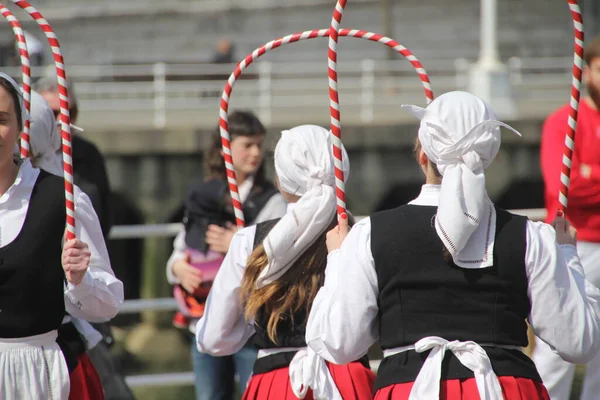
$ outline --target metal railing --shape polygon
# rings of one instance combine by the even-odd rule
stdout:
[[[253,9],[286,8],[302,6],[329,5],[330,1],[324,0],[200,0],[172,0],[168,1],[160,0],[36,0],[36,7],[43,11],[45,16],[51,20],[67,20],[79,17],[101,17],[113,15],[154,15],[162,12],[196,14],[208,13],[238,9]],[[380,0],[356,0],[356,2],[376,2]]]
[[[136,225],[124,226],[117,226],[113,227],[109,235],[109,239],[123,239],[157,237],[172,237],[177,235],[183,228],[183,224],[173,223],[169,224]],[[139,375],[126,376],[126,381],[131,387],[148,386],[163,386],[192,385],[194,382],[194,372],[182,372]],[[147,311],[174,311],[178,309],[176,301],[172,298],[158,298],[152,299],[126,300],[120,310],[120,314],[126,314],[137,313]],[[526,216],[530,219],[536,221],[545,219],[546,213],[546,209],[520,209],[518,210],[511,210],[513,213]],[[376,372],[381,360],[371,360],[370,363],[372,369]],[[359,220],[365,217],[359,216],[355,218]]]
[[[131,65],[69,66],[69,76],[76,84],[76,90],[81,109],[85,109],[82,124],[93,124],[94,115],[98,114],[97,123],[111,123],[104,117],[106,113],[128,113],[126,120],[128,126],[163,128],[172,123],[196,125],[203,119],[198,115],[204,110],[206,115],[216,115],[223,86],[235,65],[191,63],[155,63]],[[271,124],[276,115],[281,119],[298,118],[314,118],[312,111],[327,109],[327,90],[324,60],[290,63],[262,61],[251,67],[236,84],[230,107],[255,109],[265,124]],[[345,94],[341,100],[346,122],[367,124],[377,121],[392,123],[410,119],[405,114],[396,112],[399,106],[406,103],[425,103],[421,84],[410,64],[403,60],[365,60],[343,61],[339,64],[340,88]],[[531,59],[511,58],[508,63],[513,91],[521,113],[537,113],[543,116],[567,100],[571,73],[569,59]],[[443,58],[425,63],[431,78],[434,90],[436,94],[468,87],[469,60]],[[7,68],[3,71],[18,77],[21,72],[15,68]],[[45,71],[33,70],[39,75]],[[214,117],[205,122],[214,123]],[[118,122],[124,118],[113,118]]]

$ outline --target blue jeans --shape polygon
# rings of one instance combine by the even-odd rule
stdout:
[[[249,346],[245,346],[238,352],[232,356],[216,357],[204,353],[200,353],[197,349],[195,340],[192,341],[192,356],[193,368],[195,375],[196,400],[234,400],[235,391],[235,383],[234,378],[236,371],[239,378],[239,382],[240,392],[243,393],[250,377],[257,354],[257,350]]]

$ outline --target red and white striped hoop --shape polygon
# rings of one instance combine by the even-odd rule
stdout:
[[[342,141],[341,116],[339,102],[337,67],[337,45],[339,33],[339,28],[347,1],[345,0],[338,0],[334,9],[331,21],[329,40],[328,57],[328,74],[329,82],[330,110],[331,130],[333,142],[334,168],[336,183],[337,213],[339,220],[342,213],[346,212],[345,193],[345,185],[342,158]]]
[[[240,62],[229,77],[222,94],[220,112],[220,131],[225,159],[228,181],[236,219],[237,226],[244,226],[244,219],[241,200],[239,195],[237,182],[231,156],[230,139],[228,128],[228,111],[231,94],[235,83],[245,70],[257,59],[268,52],[284,45],[304,40],[329,36],[330,29],[323,29],[319,30],[311,30],[292,34],[271,41],[257,48]],[[338,32],[338,36],[344,36],[358,38],[380,43],[392,48],[403,56],[411,63],[418,74],[423,86],[427,103],[431,102],[434,97],[429,76],[419,60],[414,56],[410,50],[390,38],[371,32],[352,29],[343,29]]]
[[[41,13],[32,6],[26,0],[12,0],[13,3],[28,13],[38,24],[46,36],[52,51],[56,68],[60,101],[60,119],[61,125],[64,175],[66,203],[66,236],[68,240],[75,238],[74,196],[73,181],[72,148],[70,125],[69,102],[66,75],[63,57],[60,48],[58,40],[51,26],[44,18]]]
[[[574,58],[572,80],[571,96],[569,104],[570,108],[568,120],[568,130],[565,139],[565,144],[563,156],[563,164],[560,178],[561,184],[559,194],[559,210],[566,212],[567,208],[569,185],[570,187],[570,177],[578,115],[579,104],[581,95],[580,90],[582,77],[584,32],[582,14],[577,0],[568,0],[568,4],[570,9],[574,26]]]

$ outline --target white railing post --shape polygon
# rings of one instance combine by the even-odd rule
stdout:
[[[369,123],[373,121],[374,117],[374,93],[375,71],[375,62],[371,59],[363,59],[361,62],[361,103],[360,118],[362,123]]]
[[[271,62],[267,61],[259,63],[258,92],[259,90],[259,111],[262,122],[266,125],[270,125],[271,121],[272,103],[272,93],[271,89],[272,81],[272,67]]]
[[[154,91],[154,127],[158,129],[164,129],[166,125],[166,64],[161,62],[153,64],[154,83],[153,81]]]
[[[522,82],[522,61],[520,57],[512,57],[508,60],[508,64],[510,80],[512,85],[520,85]]]

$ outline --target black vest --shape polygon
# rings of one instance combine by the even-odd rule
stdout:
[[[526,320],[531,308],[527,293],[528,282],[525,270],[526,238],[526,219],[497,208],[496,233],[492,267],[474,270],[457,267],[450,258],[444,256],[444,247],[434,228],[434,219],[438,207],[406,205],[395,209],[377,213],[371,217],[371,247],[379,284],[378,296],[380,344],[383,350],[410,345],[427,336],[438,336],[448,340],[473,341],[484,344],[528,346]],[[395,383],[414,381],[428,353],[419,354],[410,351],[385,359],[381,364],[376,384],[377,389]],[[533,364],[521,351],[486,347],[496,374],[527,377],[540,380]],[[441,379],[468,378],[474,375],[447,351]]]
[[[23,227],[15,240],[0,249],[0,338],[16,338],[37,335],[58,329],[65,313],[64,286],[65,275],[61,263],[62,249],[61,245],[66,222],[64,183],[62,179],[41,170],[33,189]]]
[[[267,332],[268,317],[262,308],[258,313],[255,319],[255,334],[253,338],[253,344],[257,347],[261,349],[292,347],[306,347],[305,334],[308,316],[304,310],[300,310],[293,315],[294,324],[291,323],[292,319],[290,316],[284,316],[278,325],[277,334],[277,344],[270,339]],[[280,219],[276,219],[257,224],[254,242],[254,248],[261,244],[271,230]]]
[[[186,233],[185,241],[188,246],[203,252],[208,251],[208,246],[205,242],[205,235],[209,224],[224,226],[226,222],[236,223],[227,181],[214,179],[192,186],[185,201],[184,222]],[[253,225],[256,218],[272,196],[279,193],[273,184],[266,182],[253,186],[242,206],[246,225]]]

